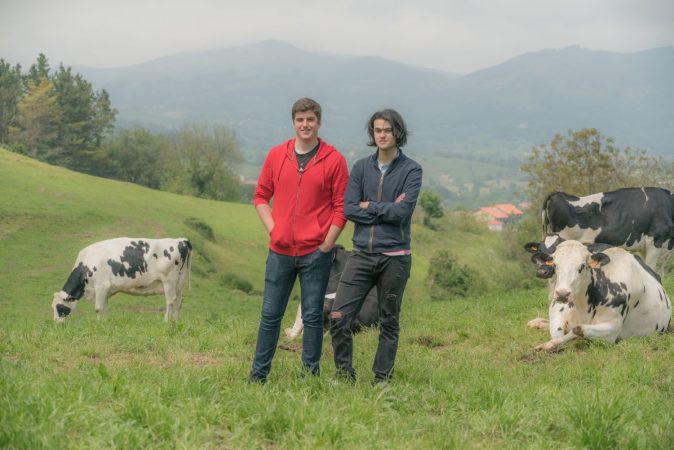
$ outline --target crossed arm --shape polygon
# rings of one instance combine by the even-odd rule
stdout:
[[[408,173],[403,186],[402,193],[393,201],[366,201],[361,199],[366,197],[363,191],[362,173],[354,170],[349,181],[345,197],[345,211],[346,217],[354,222],[367,225],[371,224],[386,223],[398,224],[410,217],[413,212],[421,187],[422,171],[419,166]]]

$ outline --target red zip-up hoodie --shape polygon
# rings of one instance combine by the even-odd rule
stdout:
[[[300,173],[294,152],[295,142],[294,138],[271,149],[260,172],[253,200],[254,205],[269,204],[273,197],[272,216],[275,224],[270,234],[270,248],[275,252],[289,256],[303,256],[315,251],[324,240],[331,225],[343,228],[347,222],[344,213],[344,194],[348,180],[348,169],[344,157],[332,146],[319,139],[319,147],[316,154],[306,165],[304,171]]]

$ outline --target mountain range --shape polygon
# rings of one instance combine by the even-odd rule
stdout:
[[[97,88],[107,90],[118,113],[117,126],[126,127],[136,124],[155,130],[170,130],[188,122],[205,122],[228,125],[236,134],[247,159],[262,157],[270,146],[292,136],[290,105],[298,98],[306,96],[319,100],[323,108],[322,137],[347,152],[364,152],[366,139],[365,125],[372,112],[387,107],[398,109],[407,120],[411,133],[408,147],[421,154],[474,158],[492,161],[523,159],[534,146],[550,142],[556,133],[592,127],[615,139],[618,146],[647,149],[649,154],[670,157],[674,154],[674,47],[664,47],[626,54],[589,50],[575,46],[527,53],[486,69],[463,75],[415,67],[377,57],[357,57],[305,51],[279,41],[266,41],[246,46],[172,55],[133,66],[105,69],[73,67]]]

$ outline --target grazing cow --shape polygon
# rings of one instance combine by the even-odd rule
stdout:
[[[182,298],[182,290],[190,271],[192,247],[190,241],[184,238],[149,239],[124,237],[97,242],[83,249],[78,255],[73,269],[62,290],[54,293],[52,305],[54,320],[61,322],[74,311],[79,298],[95,299],[95,308],[99,319],[105,316],[108,297],[120,292],[136,295],[164,294],[166,299],[165,321],[178,319]]]
[[[583,197],[579,197],[560,192],[550,193],[543,203],[542,220],[545,234],[557,234],[564,239],[577,240],[583,243],[603,243],[642,253],[646,263],[655,270],[658,259],[661,254],[671,251],[674,246],[674,196],[668,190],[652,187],[643,188],[625,188],[610,192],[602,192]]]
[[[336,294],[337,287],[350,252],[340,245],[336,245],[335,250],[334,257],[325,297],[323,317],[324,317],[324,328],[327,332],[330,326],[329,317]],[[368,327],[378,323],[378,312],[377,289],[375,285],[368,293],[360,310],[352,324],[352,331],[358,331],[364,327]],[[290,340],[296,339],[303,331],[303,324],[301,314],[301,305],[298,306],[295,322],[293,326],[284,330],[287,338]]]
[[[539,251],[532,256],[532,261],[539,265],[554,266],[554,275],[549,280],[549,331],[552,339],[534,349],[554,351],[570,340],[578,338],[601,339],[610,342],[632,336],[642,336],[665,331],[671,326],[672,311],[670,301],[654,271],[637,256],[617,247],[609,247],[602,251],[592,253],[586,245],[574,240],[567,240],[557,245],[552,254]]]

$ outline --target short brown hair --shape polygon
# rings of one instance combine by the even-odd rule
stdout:
[[[296,113],[301,112],[310,111],[314,112],[319,122],[321,121],[321,108],[320,104],[312,99],[308,98],[301,98],[294,103],[292,107],[292,119],[294,120]]]

